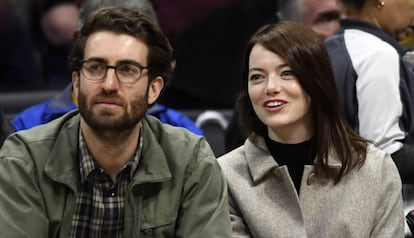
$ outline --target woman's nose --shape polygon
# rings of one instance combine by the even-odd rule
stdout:
[[[276,75],[269,75],[269,77],[267,81],[266,89],[266,93],[270,94],[277,93],[281,91],[281,79]]]

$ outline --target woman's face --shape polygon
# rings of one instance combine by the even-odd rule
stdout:
[[[384,6],[378,9],[378,16],[377,18],[379,22],[380,27],[393,37],[398,40],[400,34],[407,30],[407,28],[414,25],[414,0],[383,0]]]
[[[258,117],[268,128],[269,137],[274,140],[284,143],[298,143],[311,138],[310,98],[303,89],[290,67],[280,56],[268,50],[258,43],[252,49],[249,60],[248,89],[248,93],[254,110]]]

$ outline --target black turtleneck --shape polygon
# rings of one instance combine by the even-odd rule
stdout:
[[[275,160],[280,166],[285,165],[287,166],[290,175],[297,191],[299,193],[300,186],[304,168],[304,165],[308,165],[313,164],[313,160],[315,157],[315,144],[313,139],[296,144],[285,144],[277,142],[272,140],[266,136],[265,140],[268,148],[271,154]]]

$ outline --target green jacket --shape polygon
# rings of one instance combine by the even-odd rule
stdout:
[[[231,230],[227,199],[227,186],[219,166],[210,148],[204,139],[182,129],[163,124],[151,116],[146,116],[143,120],[143,154],[136,174],[129,184],[125,205],[124,238],[145,237],[231,237]],[[72,219],[76,207],[75,200],[79,188],[78,137],[80,117],[77,110],[47,124],[15,133],[6,140],[0,151],[0,237],[14,238],[19,237],[42,238],[69,237]]]

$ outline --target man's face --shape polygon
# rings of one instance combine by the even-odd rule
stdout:
[[[303,4],[304,10],[302,18],[302,23],[310,27],[313,31],[319,35],[322,40],[324,40],[331,35],[337,30],[339,29],[339,19],[346,17],[345,16],[344,9],[334,0],[303,0]]]
[[[82,118],[91,129],[99,131],[117,131],[121,132],[130,130],[137,126],[147,110],[148,104],[154,103],[158,96],[163,85],[162,78],[157,78],[150,82],[148,78],[148,69],[143,69],[141,75],[135,83],[124,83],[119,80],[114,68],[108,68],[104,77],[100,80],[88,80],[83,73],[73,73],[72,78],[75,94],[78,96],[79,108]],[[147,66],[148,47],[141,41],[134,37],[124,34],[117,34],[107,31],[93,33],[87,40],[84,52],[84,60],[96,60],[104,62],[108,65],[115,66],[121,63],[126,62],[137,64],[143,66]],[[90,68],[95,71],[100,68],[94,66]]]

